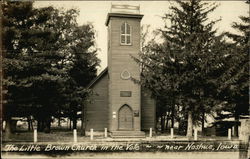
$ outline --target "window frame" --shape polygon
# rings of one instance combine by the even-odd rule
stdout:
[[[132,29],[131,24],[130,26],[127,22],[123,22],[120,28],[120,45],[128,45],[126,46],[131,45],[132,45]],[[126,41],[124,43],[122,43],[122,36],[126,37],[125,38],[124,40]],[[122,26],[125,25],[124,32],[123,34],[122,32]],[[129,26],[130,32],[128,35],[127,31],[127,28]],[[130,43],[127,42],[128,37],[130,37]]]

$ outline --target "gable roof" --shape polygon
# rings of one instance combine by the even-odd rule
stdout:
[[[104,75],[108,73],[108,67],[106,67],[97,77],[93,79],[87,87],[88,88],[90,88],[96,84]]]

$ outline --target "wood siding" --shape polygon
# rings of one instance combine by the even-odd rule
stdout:
[[[155,130],[155,126],[156,118],[155,120],[156,114],[156,107],[155,100],[151,98],[151,94],[150,91],[146,90],[147,89],[142,88],[141,103],[141,124],[142,130],[146,130],[147,132],[151,127],[154,131]]]
[[[93,94],[90,98],[90,102],[87,103],[86,114],[86,131],[89,131],[92,127],[94,130],[95,131],[104,131],[104,128],[108,128],[108,75],[107,73],[101,77],[93,86],[92,88]]]
[[[139,111],[141,104],[141,93],[140,86],[136,84],[130,80],[126,80],[121,78],[121,73],[125,70],[127,70],[133,78],[140,79],[140,72],[138,64],[130,57],[132,56],[137,57],[140,50],[140,19],[119,17],[110,17],[110,21],[108,26],[109,28],[109,38],[110,44],[108,52],[109,86],[109,106],[110,112],[109,116],[110,122],[110,131],[116,131],[119,129],[118,124],[118,110],[125,104],[129,105],[133,111]],[[131,27],[132,39],[132,45],[121,45],[120,40],[121,26],[124,22],[128,23]],[[133,119],[134,123],[133,129],[137,131],[141,130],[141,124],[140,117],[135,117],[134,115]],[[131,91],[132,94],[131,97],[120,97],[120,91]],[[112,117],[112,113],[117,113],[115,118]]]
[[[110,131],[115,131],[119,130],[119,116],[122,121],[120,124],[128,120],[133,122],[131,123],[125,123],[124,127],[120,126],[120,128],[131,128],[136,131],[145,130],[149,130],[149,128],[155,128],[155,104],[154,100],[150,98],[150,93],[143,91],[142,93],[140,85],[136,84],[131,80],[121,78],[121,75],[124,70],[128,71],[133,78],[140,79],[140,72],[139,65],[130,57],[132,56],[137,57],[141,49],[140,42],[140,27],[141,16],[138,15],[139,18],[132,18],[135,16],[129,15],[133,17],[128,18],[127,16],[123,17],[111,16],[109,20],[108,27],[108,72],[98,77],[100,77],[92,86],[93,94],[90,99],[91,102],[87,104],[86,113],[86,130],[88,131],[92,128],[96,131],[103,131],[105,127]],[[125,22],[131,26],[131,45],[121,45],[120,42],[121,25]],[[124,105],[129,105],[131,112],[127,120],[127,114],[119,113],[120,108]],[[127,96],[120,96],[121,92],[130,92],[131,94]]]

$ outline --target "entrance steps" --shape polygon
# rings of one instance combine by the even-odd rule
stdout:
[[[141,131],[112,131],[111,133],[111,137],[114,138],[145,138],[145,132]]]

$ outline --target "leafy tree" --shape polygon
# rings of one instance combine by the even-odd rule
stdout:
[[[163,41],[162,43],[156,43],[153,39],[145,48],[138,59],[136,61],[140,63],[142,67],[142,78],[140,82],[142,85],[150,89],[156,97],[170,100],[170,107],[167,109],[175,109],[173,113],[182,110],[184,116],[188,116],[188,121],[187,136],[192,137],[193,122],[199,122],[203,113],[209,113],[214,110],[213,105],[217,102],[212,95],[216,92],[216,85],[221,67],[220,68],[221,59],[225,59],[221,50],[225,50],[225,46],[223,43],[222,36],[216,36],[213,27],[218,20],[208,21],[207,15],[216,9],[217,5],[213,3],[207,3],[195,0],[185,1],[180,1],[176,0],[176,5],[170,7],[171,12],[163,17],[165,21],[165,28],[160,30]],[[176,110],[176,105],[180,108]]]
[[[87,85],[96,75],[97,67],[99,64],[100,60],[96,57],[97,53],[97,49],[95,47],[95,33],[92,25],[84,25],[75,28],[72,35],[74,39],[70,47],[71,51],[71,58],[67,62],[72,62],[72,67],[68,71],[70,78],[67,84],[68,89],[64,92],[66,101],[66,106],[64,110],[64,113],[68,114],[73,121],[73,129],[76,129],[77,121],[78,115],[77,117],[77,112],[82,110],[82,106],[87,95],[89,91],[85,89]],[[71,94],[70,96],[67,94]]]
[[[93,27],[89,24],[78,26],[76,22],[78,11],[74,9],[63,11],[49,7],[35,9],[32,2],[8,2],[4,1],[2,9],[3,15],[3,45],[5,58],[4,61],[4,85],[8,92],[6,96],[7,102],[4,106],[4,115],[7,125],[7,132],[11,132],[8,125],[12,116],[26,116],[33,115],[38,121],[38,130],[50,132],[51,116],[55,115],[59,110],[63,110],[67,105],[80,106],[85,97],[81,95],[87,92],[84,88],[84,83],[87,82],[95,76],[96,72],[96,67],[99,62],[96,56],[96,50],[94,44],[94,32]]]

